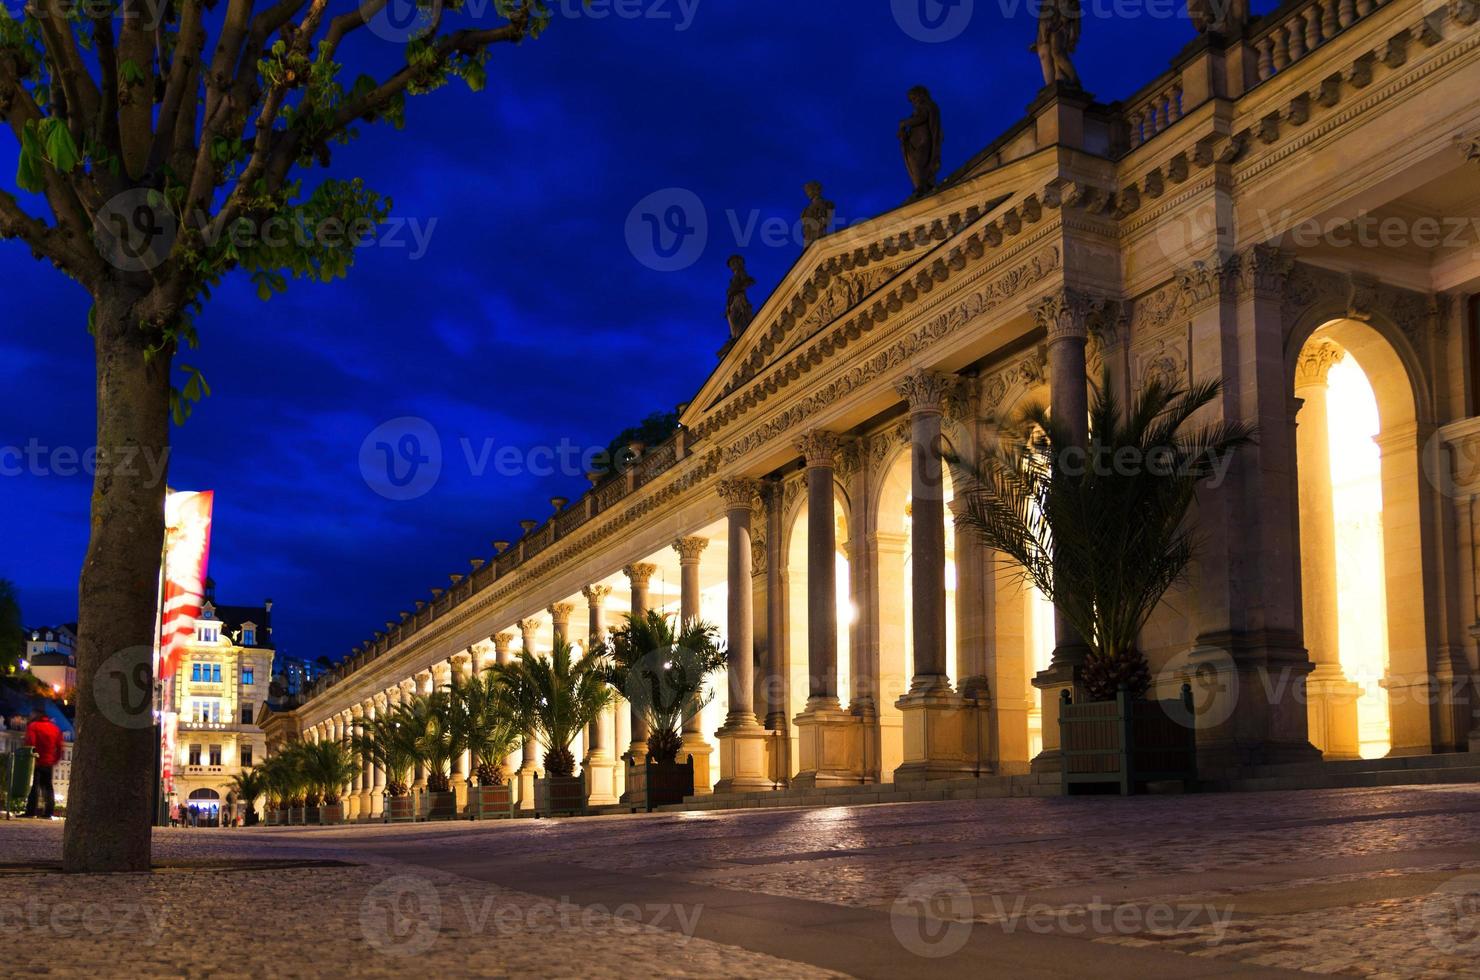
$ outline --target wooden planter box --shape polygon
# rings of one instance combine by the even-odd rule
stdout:
[[[416,820],[416,809],[414,797],[408,795],[399,797],[387,797],[386,816],[389,823],[410,823]]]
[[[319,825],[339,824],[344,822],[344,805],[342,802],[330,805],[323,805],[319,810]]]
[[[652,812],[655,807],[683,803],[686,798],[694,794],[694,773],[693,758],[690,754],[683,763],[666,763],[654,761],[650,756],[644,764],[628,766],[629,805]]]
[[[478,786],[473,788],[470,809],[472,818],[476,820],[487,819],[511,819],[514,815],[514,807],[512,787],[506,783],[502,785]]]
[[[259,816],[254,807],[245,810],[243,824],[244,827],[253,827],[259,825]]]
[[[309,806],[305,808],[303,823],[306,825],[319,825],[321,821],[320,815],[322,811],[322,806]]]
[[[305,822],[305,807],[291,807],[288,811],[289,818],[288,823],[291,825],[303,825]]]
[[[266,813],[266,826],[275,826],[279,824],[280,818],[280,811],[277,809],[268,809]]]
[[[451,820],[457,817],[456,794],[450,790],[446,792],[427,792],[424,815],[425,820]]]
[[[1175,781],[1189,782],[1196,778],[1197,762],[1195,718],[1190,685],[1183,685],[1180,699],[1161,701],[1132,699],[1123,688],[1114,701],[1073,703],[1067,690],[1061,695],[1060,715],[1062,782],[1065,793],[1090,792],[1115,786],[1122,795],[1132,795],[1150,782]]]
[[[578,776],[552,777],[535,780],[535,811],[537,817],[547,817],[560,815],[581,815],[585,813],[587,796],[584,778]]]

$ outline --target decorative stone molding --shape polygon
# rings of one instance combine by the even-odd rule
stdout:
[[[1235,257],[1238,291],[1240,297],[1277,297],[1281,295],[1287,280],[1295,265],[1294,261],[1287,253],[1272,245],[1260,244],[1251,247]]]
[[[897,381],[895,385],[896,392],[907,401],[911,413],[943,414],[947,401],[957,395],[960,379],[953,375],[923,369],[914,371]]]
[[[716,488],[717,494],[730,510],[753,510],[761,492],[760,481],[739,478],[720,481]]]
[[[584,587],[581,591],[582,595],[588,600],[588,605],[595,606],[602,604],[613,592],[612,587],[604,585],[591,585]]]
[[[706,538],[695,536],[690,536],[679,539],[672,544],[672,549],[678,554],[681,565],[694,564],[700,562],[702,553],[707,547],[709,542]]]
[[[1480,163],[1480,129],[1457,135],[1455,139],[1456,145],[1465,161],[1470,162]]]
[[[540,624],[537,618],[532,617],[520,620],[516,624],[527,652],[532,652],[533,638],[539,628]]]
[[[568,626],[576,608],[572,603],[557,603],[547,609],[554,625],[558,629]]]
[[[1178,289],[1179,311],[1191,315],[1234,295],[1236,291],[1240,266],[1237,257],[1222,258],[1216,257],[1209,261],[1195,261],[1190,268],[1178,270],[1175,277]]]
[[[634,563],[624,567],[623,572],[634,588],[642,589],[649,587],[652,577],[658,570],[656,565],[649,563]]]
[[[1379,282],[1374,276],[1350,271],[1347,275],[1348,293],[1345,313],[1348,318],[1369,323],[1379,302]]]
[[[1038,348],[1028,355],[1018,357],[1006,366],[986,376],[982,384],[982,405],[988,412],[994,412],[1005,403],[1014,392],[1022,392],[1046,383],[1047,348]]]
[[[861,387],[893,373],[920,356],[922,352],[1051,275],[1062,266],[1062,253],[1057,245],[1051,245],[998,276],[978,292],[928,320],[923,326],[873,355],[723,449],[722,460],[727,464],[750,454],[790,430],[804,424],[823,409]],[[743,399],[714,413],[695,428],[711,434],[801,376],[781,373]],[[885,319],[881,309],[877,320]]]
[[[1345,352],[1340,346],[1329,340],[1316,340],[1306,344],[1296,362],[1295,385],[1297,391],[1301,388],[1326,385],[1330,369],[1345,359]]]
[[[1163,384],[1175,386],[1185,385],[1189,379],[1190,353],[1187,329],[1176,328],[1139,342],[1132,351],[1132,381],[1137,390],[1153,379],[1160,380]]]
[[[1461,25],[1466,26],[1473,25],[1480,16],[1480,4],[1473,0],[1449,0],[1447,9],[1451,18]]]
[[[843,438],[838,434],[824,430],[814,429],[803,434],[796,444],[796,448],[803,456],[808,468],[819,467],[833,468],[838,456],[843,448]]]
[[[1332,318],[1347,317],[1368,320],[1381,316],[1396,326],[1417,352],[1427,350],[1432,337],[1444,337],[1452,309],[1452,298],[1441,294],[1426,294],[1394,286],[1372,278],[1346,275],[1295,261],[1282,291],[1282,317],[1287,334],[1309,311],[1318,310]]]

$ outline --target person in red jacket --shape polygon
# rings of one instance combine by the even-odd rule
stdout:
[[[25,817],[38,817],[38,797],[44,795],[45,801],[45,818],[54,820],[55,800],[53,782],[53,769],[61,759],[63,748],[63,737],[57,725],[49,719],[43,707],[36,707],[26,730],[26,744],[35,750],[36,756],[33,781],[28,800]]]

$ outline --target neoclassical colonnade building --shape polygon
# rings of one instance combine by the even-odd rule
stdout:
[[[730,663],[720,696],[687,728],[701,792],[916,781],[1054,768],[1059,692],[1075,687],[1078,652],[1048,604],[955,523],[955,500],[935,454],[942,440],[968,454],[992,440],[1035,398],[1070,420],[1086,418],[1089,383],[1105,366],[1127,394],[1151,377],[1227,380],[1208,417],[1257,421],[1261,439],[1198,497],[1201,560],[1146,627],[1141,641],[1163,697],[1199,667],[1218,679],[1198,708],[1202,766],[1478,750],[1474,692],[1480,624],[1480,430],[1475,300],[1480,254],[1473,217],[1480,213],[1480,9],[1473,0],[1323,0],[1289,4],[1227,36],[1205,33],[1132,98],[1108,106],[1064,85],[1044,88],[1026,116],[930,192],[887,214],[812,241],[682,412],[679,432],[470,569],[367,642],[297,709],[295,725],[310,737],[334,736],[413,693],[564,636],[586,643],[625,613],[655,608],[720,624]],[[620,755],[643,738],[619,706],[577,743],[593,805],[617,801],[624,789]],[[355,787],[351,815],[378,815],[383,776],[368,770]],[[542,758],[534,745],[517,766],[524,798]]]

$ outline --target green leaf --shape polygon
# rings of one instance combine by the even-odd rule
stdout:
[[[131,60],[124,60],[119,66],[119,79],[125,85],[139,84],[145,81],[145,73],[139,65]]]
[[[81,161],[81,156],[69,129],[63,120],[56,118],[48,118],[40,122],[40,134],[44,148],[45,158],[60,172],[67,173],[76,168]]]
[[[21,132],[21,151],[19,157],[16,182],[21,188],[34,193],[42,192],[45,186],[43,149],[37,134],[36,121],[27,121]]]

